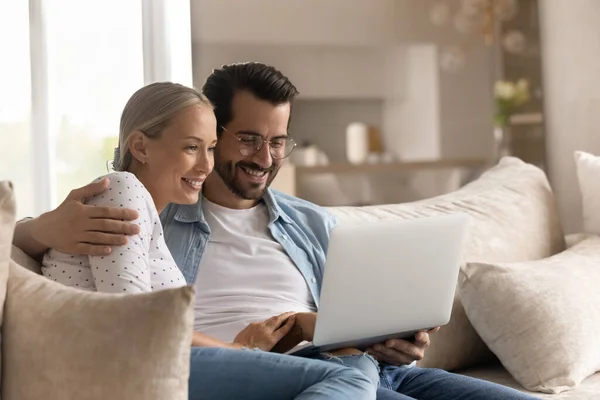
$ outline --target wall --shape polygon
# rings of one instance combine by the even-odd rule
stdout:
[[[395,14],[389,11],[394,9],[396,0],[259,0],[191,0],[191,6],[193,38],[194,42],[235,43],[291,44],[336,45],[344,44],[357,45],[380,45],[390,43],[393,39],[396,20]]]
[[[564,226],[567,232],[576,232],[582,229],[581,201],[577,180],[573,154],[574,150],[583,150],[600,155],[600,2],[596,0],[542,0],[540,4],[542,47],[542,63],[545,93],[545,115],[547,135],[546,146],[549,177],[556,195]]]
[[[200,86],[213,69],[226,64],[243,61],[258,61],[275,66],[286,74],[300,91],[300,97],[304,99],[312,98],[316,99],[383,98],[389,89],[387,85],[389,78],[385,75],[392,72],[386,66],[388,50],[383,46],[345,45],[325,45],[317,46],[304,44],[221,43],[200,42],[193,45],[195,85]]]
[[[194,0],[192,4],[192,26],[194,45],[195,84],[199,86],[214,67],[234,61],[258,60],[276,65],[296,83],[303,99],[311,99],[315,106],[329,104],[328,110],[337,110],[351,104],[355,119],[371,120],[371,116],[380,112],[383,135],[395,153],[405,159],[449,157],[487,157],[493,153],[490,50],[484,46],[482,38],[474,38],[467,43],[468,61],[465,70],[455,74],[442,73],[438,66],[440,45],[464,43],[468,41],[449,26],[437,29],[429,23],[428,12],[433,0],[286,0]],[[297,128],[330,125],[340,126],[344,116],[332,123],[328,112],[307,114],[302,112],[306,107],[301,106],[294,114]],[[325,147],[330,148],[337,144],[340,131],[335,135],[327,136]],[[336,161],[344,149],[337,149],[329,155]],[[309,136],[317,132],[305,132]]]

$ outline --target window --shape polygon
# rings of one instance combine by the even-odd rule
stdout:
[[[50,143],[54,145],[55,156],[56,200],[60,203],[72,189],[86,184],[99,176],[107,173],[107,161],[112,160],[113,150],[118,143],[120,115],[129,97],[144,84],[144,71],[141,0],[106,0],[95,2],[76,0],[54,0],[51,7],[46,7],[47,29],[48,80],[49,84]]]
[[[118,142],[120,115],[129,97],[145,84],[157,81],[173,81],[191,85],[191,41],[189,0],[166,1],[162,0],[106,0],[94,2],[75,0],[31,0],[27,1],[0,1],[0,180],[12,180],[17,200],[17,217],[35,216],[57,206],[72,189],[79,187],[108,172],[107,165]]]
[[[9,180],[13,182],[15,190],[15,196],[19,199],[17,213],[19,217],[31,214],[34,210],[33,170],[32,155],[32,142],[30,132],[31,94],[29,42],[29,10],[27,1],[0,1],[0,53],[2,61],[0,65],[0,150],[1,157],[0,166],[0,180]]]

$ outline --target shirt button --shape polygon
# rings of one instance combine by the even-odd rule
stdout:
[[[283,236],[282,234],[282,239],[285,241],[287,241],[288,237],[284,234]]]
[[[316,283],[317,281],[315,277],[314,276],[311,280],[312,283]]]

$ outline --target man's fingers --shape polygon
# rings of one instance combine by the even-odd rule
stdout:
[[[127,242],[127,237],[123,235],[115,234],[109,234],[101,232],[85,232],[81,237],[81,241],[85,243],[97,246],[98,245],[106,247],[107,246],[124,246]]]
[[[295,317],[296,316],[292,315],[287,320],[284,325],[275,331],[277,338],[278,336],[277,341],[281,340],[282,338],[290,332],[295,325]]]
[[[99,207],[89,206],[90,208],[89,213],[91,218],[104,219],[131,221],[136,219],[139,217],[139,213],[137,211],[125,208],[113,207]]]
[[[94,245],[84,243],[80,243],[75,246],[73,253],[75,255],[85,255],[100,256],[109,255],[112,250],[110,246]]]
[[[91,183],[87,185],[77,189],[72,190],[67,197],[68,200],[75,200],[80,202],[84,202],[98,194],[103,192],[108,187],[109,181],[108,177],[98,182]]]
[[[294,312],[288,312],[278,315],[274,316],[270,318],[266,321],[266,325],[273,329],[274,330],[280,328],[286,320],[290,317],[296,313]]]
[[[425,332],[417,332],[415,336],[415,339],[414,344],[419,347],[424,349],[428,347],[429,347],[430,341],[429,334]]]
[[[386,342],[385,345],[378,345],[374,346],[376,351],[390,351],[390,355],[395,354],[391,352],[403,354],[409,357],[413,360],[419,360],[423,358],[424,352],[424,348],[423,348],[412,343],[401,339],[394,339]],[[381,346],[381,349],[376,347]]]
[[[87,230],[92,231],[115,234],[122,235],[133,235],[139,233],[140,228],[137,224],[108,219],[91,219],[87,225]],[[118,243],[112,243],[109,244],[120,244]]]

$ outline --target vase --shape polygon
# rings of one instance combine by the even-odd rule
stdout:
[[[496,126],[494,129],[495,155],[496,162],[497,160],[498,162],[501,158],[512,155],[511,147],[512,143],[512,135],[511,130],[509,126]]]
[[[358,164],[365,163],[367,160],[369,152],[369,141],[368,126],[363,123],[355,123],[348,124],[346,131],[346,156],[348,161],[352,164]]]

